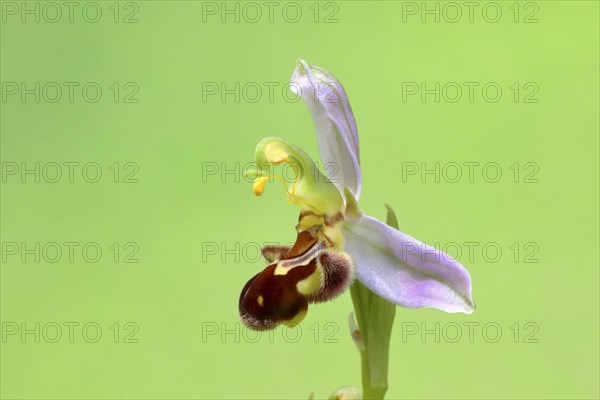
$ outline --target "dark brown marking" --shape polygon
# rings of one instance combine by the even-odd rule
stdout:
[[[317,268],[316,260],[312,260],[308,265],[292,268],[284,275],[274,275],[276,264],[269,265],[260,273],[251,279],[245,286],[240,297],[239,310],[242,322],[250,328],[256,330],[265,330],[272,329],[282,322],[293,320],[299,314],[308,310],[308,298],[297,290],[297,283],[313,274]],[[259,295],[263,297],[262,307],[258,302]]]
[[[311,233],[307,231],[302,232],[298,233],[297,239],[293,247],[289,251],[288,253],[284,255],[283,259],[288,259],[300,256],[305,253],[317,243],[318,239],[314,237]]]
[[[336,226],[335,225],[340,222],[344,220],[344,217],[342,213],[340,212],[338,212],[338,213],[331,217],[325,217],[325,224],[330,227]]]

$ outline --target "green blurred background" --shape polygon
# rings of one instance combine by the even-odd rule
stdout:
[[[159,1],[75,3],[71,18],[67,6],[33,2],[2,2],[1,53],[2,260],[1,275],[1,394],[2,398],[289,399],[324,398],[341,385],[360,385],[359,357],[347,330],[347,317],[352,308],[349,293],[330,303],[312,307],[298,330],[282,329],[259,337],[238,325],[238,294],[247,280],[266,265],[255,256],[260,243],[293,241],[298,210],[284,202],[281,185],[269,185],[264,196],[256,199],[238,171],[253,158],[254,145],[264,136],[281,135],[319,159],[308,109],[284,88],[299,56],[331,71],[345,84],[359,128],[364,185],[361,206],[366,213],[384,219],[384,201],[394,206],[403,231],[455,254],[471,272],[477,311],[472,316],[399,308],[393,335],[388,398],[599,398],[598,152],[598,3],[594,1],[477,2],[470,20],[468,6],[458,3],[381,1],[240,3],[233,2]],[[481,87],[491,82],[503,90],[496,103],[483,96]],[[440,83],[439,96],[406,93],[425,82],[429,89]],[[464,82],[478,83],[471,102]],[[454,183],[454,163],[462,166],[462,176]],[[439,176],[421,173],[439,164]],[[456,86],[463,88],[462,97],[454,103]],[[92,102],[97,86],[103,91],[97,102]],[[469,179],[467,165],[474,165],[473,179]],[[57,180],[55,162],[63,174]],[[71,103],[67,85],[74,87]],[[503,174],[494,184],[496,169]]]

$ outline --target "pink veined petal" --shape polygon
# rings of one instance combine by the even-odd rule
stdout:
[[[355,260],[357,278],[373,292],[393,303],[409,308],[432,307],[451,313],[461,312],[469,314],[475,310],[471,295],[471,279],[467,270],[454,258],[399,231],[372,217],[366,216],[357,222],[345,221],[344,230],[346,240],[345,249]]]
[[[337,186],[341,193],[345,193],[343,188],[348,187],[356,199],[360,198],[362,183],[361,172],[359,162],[359,143],[356,124],[345,90],[337,79],[329,72],[319,67],[309,65],[303,60],[298,60],[297,64],[291,79],[290,89],[301,97],[311,112],[317,136],[318,146],[326,176]]]

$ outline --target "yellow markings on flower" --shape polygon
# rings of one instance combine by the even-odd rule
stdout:
[[[298,224],[296,228],[298,232],[305,231],[314,230],[314,227],[320,227],[320,233],[318,228],[315,234],[329,246],[338,249],[343,249],[345,241],[344,235],[341,230],[342,224],[344,220],[343,214],[339,213],[330,217],[317,214],[306,210],[305,212],[301,213]]]
[[[276,179],[280,180],[283,184],[285,188],[286,193],[290,195],[292,195],[288,189],[287,184],[284,178],[280,176],[263,176],[265,177],[255,178],[253,185],[253,191],[256,196],[261,196],[264,192],[266,182],[270,179]]]
[[[257,303],[262,307],[264,307],[264,297],[261,295],[260,294],[257,298]]]
[[[307,314],[307,310],[302,310],[302,311],[295,315],[292,319],[287,321],[283,321],[282,323],[291,328],[295,327],[305,318]]]
[[[291,268],[287,267],[287,268],[282,266],[281,263],[278,263],[273,273],[273,275],[278,276],[287,275]]]
[[[308,212],[304,212],[300,217],[299,222],[296,228],[298,232],[305,231],[315,226],[320,226],[324,225],[324,220],[323,216],[314,213]]]
[[[289,271],[290,271],[294,268],[301,267],[308,265],[312,260],[312,258],[308,257],[304,257],[304,258],[303,262],[301,262],[290,264],[285,260],[278,262],[274,270],[273,275],[278,276],[287,275]]]
[[[308,277],[298,282],[296,285],[298,292],[302,294],[307,296],[311,294],[315,293],[321,288],[323,276],[320,267],[317,267],[315,271]]]
[[[288,161],[289,154],[288,154],[281,142],[273,142],[268,144],[265,148],[264,152],[267,159],[270,163],[277,164]]]
[[[254,178],[254,192],[257,196],[264,192],[264,178],[271,179],[276,178],[285,183],[286,191],[286,201],[299,207],[304,211],[311,211],[317,214],[331,216],[344,211],[344,199],[337,188],[317,167],[310,157],[300,148],[279,138],[273,137],[266,137],[257,144],[255,152],[255,160],[257,168],[244,172],[244,176]],[[294,176],[284,175],[286,179],[274,175],[270,167],[286,163],[286,175],[290,168]]]
[[[340,250],[344,248],[345,241],[345,237],[341,229],[342,224],[338,224],[332,227],[325,226],[323,232],[324,236],[328,239],[330,246],[336,249]]]
[[[257,178],[254,180],[253,187],[253,191],[256,196],[259,196],[263,194],[266,181],[267,181],[268,177],[260,177],[262,178]]]

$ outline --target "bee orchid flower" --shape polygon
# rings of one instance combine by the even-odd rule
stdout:
[[[335,166],[335,176],[326,176],[303,150],[281,138],[269,137],[258,142],[255,153],[255,168],[245,174],[254,179],[253,190],[257,196],[264,192],[266,183],[272,180],[273,166],[288,163],[296,177],[290,185],[285,185],[287,201],[300,207],[300,217],[296,227],[297,239],[293,246],[267,246],[261,250],[269,264],[264,270],[250,279],[243,289],[239,301],[240,319],[250,328],[260,330],[273,328],[280,324],[294,325],[300,322],[306,314],[309,304],[327,301],[341,294],[357,279],[374,293],[392,303],[409,308],[431,307],[452,313],[471,313],[474,307],[471,295],[471,280],[468,271],[452,257],[372,217],[363,214],[359,207],[362,184],[362,178],[359,159],[359,142],[355,120],[345,91],[337,79],[328,71],[299,60],[291,79],[291,90],[301,97],[310,110],[314,124],[322,164]]]

